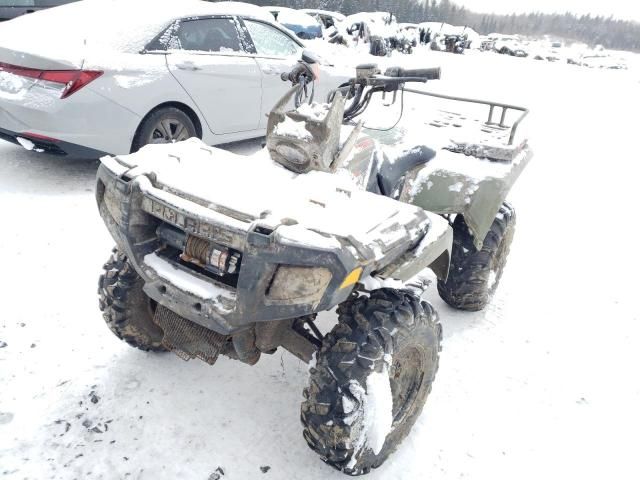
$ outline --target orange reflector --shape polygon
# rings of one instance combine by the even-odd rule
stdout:
[[[343,289],[351,286],[355,284],[359,281],[363,271],[362,267],[359,267],[355,269],[346,277],[341,286],[340,289]]]

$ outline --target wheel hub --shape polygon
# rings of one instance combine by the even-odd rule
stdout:
[[[187,128],[180,120],[174,119],[162,119],[156,124],[152,130],[151,137],[148,143],[155,144],[160,144],[173,143],[183,141],[189,139],[189,133]]]
[[[405,349],[393,355],[393,361],[389,371],[391,388],[393,396],[393,418],[394,425],[402,422],[412,409],[423,382],[424,361],[424,357],[421,351],[416,347]]]

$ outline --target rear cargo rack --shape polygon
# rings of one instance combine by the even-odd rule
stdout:
[[[409,88],[405,88],[404,91],[421,95],[448,100],[460,102],[484,105],[489,106],[489,111],[488,118],[484,125],[495,126],[506,129],[510,129],[509,139],[507,145],[512,147],[517,130],[521,123],[529,113],[529,110],[523,107],[503,103],[455,96],[429,92]],[[506,124],[507,113],[511,110],[522,113],[510,126]],[[495,109],[502,109],[499,122],[494,121]]]

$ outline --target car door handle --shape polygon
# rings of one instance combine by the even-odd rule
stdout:
[[[177,62],[176,67],[181,70],[194,71],[202,70],[202,68],[198,66],[191,62],[181,62],[183,63],[178,63]]]

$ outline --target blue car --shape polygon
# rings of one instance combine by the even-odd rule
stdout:
[[[310,15],[294,9],[283,7],[265,7],[274,17],[277,22],[292,32],[298,37],[305,40],[323,38],[322,26],[318,20]]]

